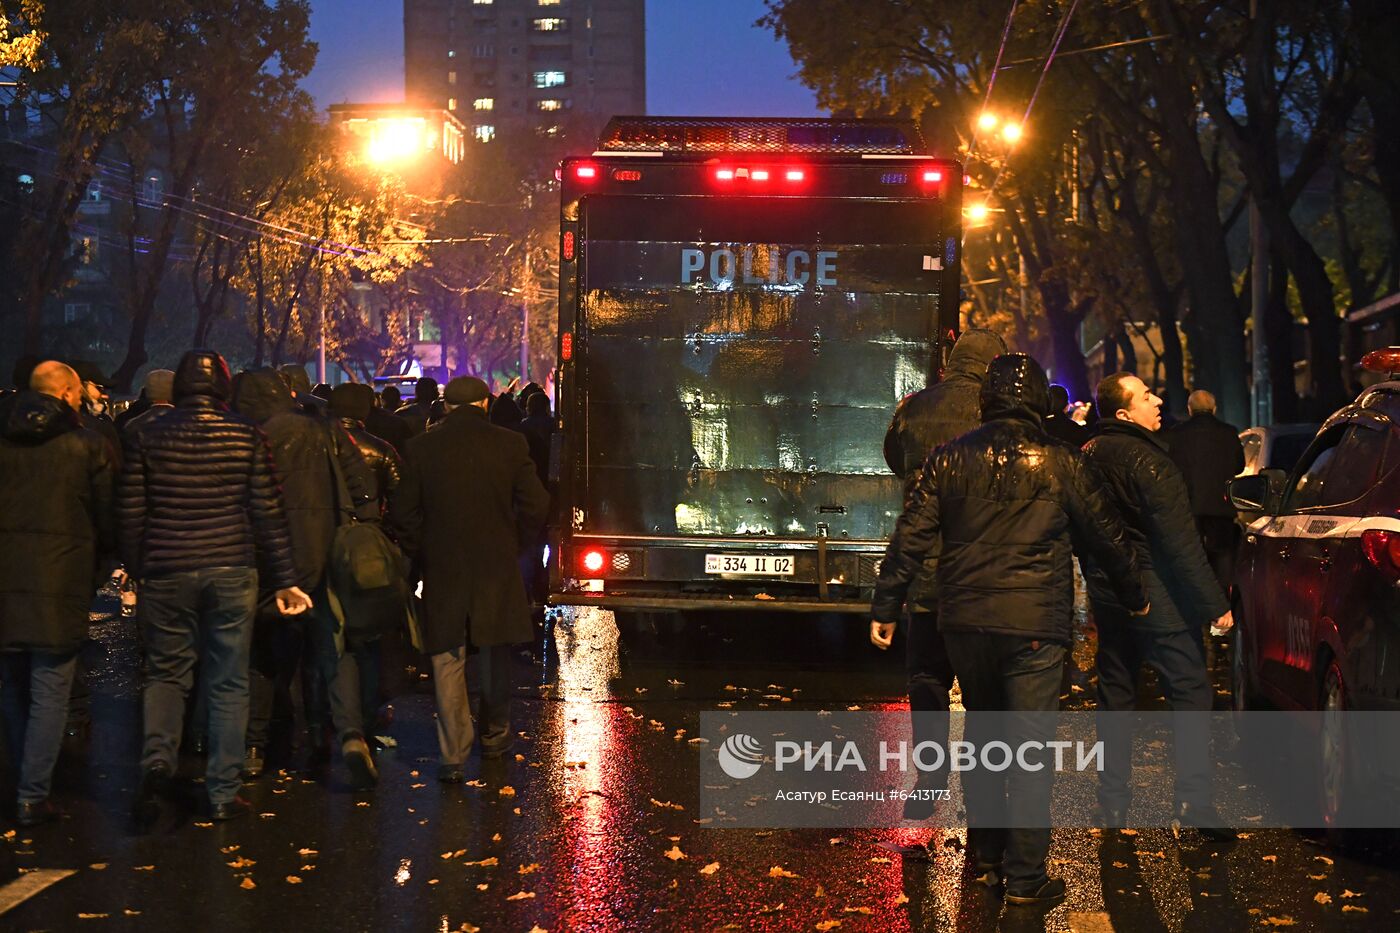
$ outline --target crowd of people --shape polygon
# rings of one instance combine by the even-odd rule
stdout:
[[[0,666],[0,706],[16,775],[16,821],[30,827],[58,815],[49,793],[67,722],[85,705],[81,660],[94,594],[113,574],[134,609],[142,652],[142,778],[132,807],[138,826],[153,822],[175,790],[172,783],[181,748],[207,754],[205,785],[211,819],[232,820],[249,810],[239,790],[264,771],[272,731],[291,720],[293,686],[299,682],[312,762],[326,763],[337,748],[357,787],[377,782],[374,748],[385,634],[405,631],[432,662],[443,782],[459,782],[474,745],[487,757],[503,755],[510,746],[510,646],[533,640],[528,585],[538,585],[552,417],[548,397],[538,384],[494,395],[480,378],[418,379],[412,400],[361,384],[312,387],[302,366],[232,373],[219,353],[190,350],[175,369],[151,371],[136,404],[112,418],[98,371],[53,360],[20,362],[13,390],[0,399]]]
[[[1106,747],[1098,794],[1100,824],[1110,831],[1126,828],[1131,794],[1131,722],[1120,714],[1135,709],[1139,668],[1152,668],[1175,718],[1175,821],[1217,841],[1235,837],[1213,807],[1208,721],[1213,699],[1205,652],[1206,629],[1221,635],[1233,625],[1225,584],[1206,551],[1227,549],[1228,482],[1244,466],[1237,432],[1214,416],[1214,399],[1205,391],[1191,394],[1191,418],[1162,436],[1162,399],[1132,373],[1111,373],[1097,386],[1094,430],[1082,429],[1067,417],[1068,393],[1048,384],[1043,368],[1027,355],[1009,353],[998,334],[970,329],[955,345],[942,381],[906,399],[897,410],[884,445],[888,465],[906,481],[905,505],[883,560],[873,603],[872,643],[888,649],[901,618],[907,619],[908,686],[915,742],[948,743],[949,690],[956,676],[968,716],[964,739],[981,744],[994,736],[1015,746],[1054,739],[1054,716],[991,717],[993,710],[1051,714],[1059,709],[1062,679],[1072,635],[1075,556],[1083,569],[1097,634],[1099,737]],[[1054,769],[963,774],[970,852],[980,882],[1005,888],[1007,903],[1033,905],[1063,900],[1066,884],[1047,873]],[[935,811],[934,793],[909,795],[905,818],[925,820]],[[929,791],[947,786],[946,768],[919,774],[917,786]]]
[[[150,372],[138,403],[114,420],[106,413],[99,378],[52,359],[27,365],[0,410],[0,705],[17,770],[17,820],[26,827],[52,818],[51,778],[69,715],[82,701],[80,658],[95,588],[115,568],[134,598],[144,660],[142,781],[132,807],[139,824],[154,820],[169,796],[179,751],[193,744],[207,753],[205,785],[211,818],[226,821],[248,812],[241,785],[263,772],[272,729],[290,717],[292,685],[299,683],[313,760],[328,761],[337,747],[356,785],[372,787],[384,635],[402,629],[431,661],[442,782],[461,782],[468,755],[501,756],[510,748],[510,647],[532,640],[531,589],[539,583],[553,417],[539,386],[496,394],[480,378],[420,379],[411,401],[358,384],[313,387],[301,366],[231,373],[218,353],[190,350],[175,369]],[[1152,667],[1171,710],[1196,713],[1212,708],[1203,634],[1232,625],[1226,591],[1233,519],[1224,488],[1242,459],[1235,430],[1217,419],[1209,393],[1192,393],[1191,418],[1163,437],[1161,399],[1134,374],[1112,373],[1098,385],[1092,430],[1031,356],[1011,352],[994,332],[973,329],[957,340],[942,379],[898,405],[884,444],[888,466],[905,481],[905,504],[882,563],[874,598],[871,642],[888,649],[901,620],[907,625],[908,688],[916,742],[946,743],[953,679],[968,711],[1056,711],[1071,633],[1075,556],[1084,573],[1097,631],[1098,707],[1105,715],[1134,708],[1139,667]],[[1013,771],[965,784],[970,854],[984,883],[1005,886],[1008,903],[1039,904],[1063,898],[1064,884],[1046,873],[1053,769]],[[1214,839],[1231,838],[1212,804],[1208,734],[1184,719],[1176,743],[1176,819]],[[1104,826],[1124,828],[1131,794],[1131,736],[1108,717],[1099,729],[1107,750],[1098,796]],[[1020,740],[1047,742],[1045,718],[1013,720]],[[934,813],[934,794],[909,796],[904,817],[924,821]],[[942,789],[947,773],[921,774],[920,785]]]

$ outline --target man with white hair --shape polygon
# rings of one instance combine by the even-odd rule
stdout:
[[[1173,427],[1166,435],[1170,456],[1180,470],[1186,483],[1192,510],[1209,562],[1222,588],[1228,591],[1232,583],[1234,558],[1239,535],[1235,511],[1229,502],[1227,485],[1244,467],[1244,457],[1238,429],[1216,417],[1216,398],[1208,391],[1197,389],[1188,398],[1189,419]]]
[[[72,367],[50,360],[35,367],[27,390],[8,397],[0,410],[0,552],[6,556],[0,563],[0,701],[12,760],[18,764],[16,819],[24,828],[50,820],[58,813],[48,801],[53,771],[59,754],[81,646],[86,637],[91,601],[98,585],[101,555],[115,550],[113,502],[116,467],[112,450],[100,435],[83,427],[78,414],[83,400],[82,381]]]

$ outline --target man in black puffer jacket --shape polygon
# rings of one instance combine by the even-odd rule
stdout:
[[[279,619],[271,601],[264,596],[254,650],[254,701],[245,761],[250,776],[260,772],[274,696],[289,689],[298,660],[314,691],[307,712],[307,726],[318,763],[327,757],[325,707],[357,784],[368,785],[378,778],[364,735],[357,665],[350,654],[341,654],[334,643],[338,625],[325,596],[325,578],[336,528],[349,512],[363,522],[378,522],[380,515],[373,477],[353,441],[339,424],[307,413],[296,401],[280,374],[265,369],[241,375],[235,405],[238,411],[260,423],[268,438],[288,520],[299,586],[311,595],[318,607],[298,624]],[[349,502],[341,502],[331,458],[337,463],[348,487]]]
[[[210,742],[206,786],[214,819],[230,819],[246,813],[249,805],[238,796],[244,733],[247,725],[249,648],[261,567],[283,613],[296,614],[310,608],[310,599],[298,586],[287,527],[264,433],[250,420],[227,410],[232,381],[226,363],[216,352],[188,351],[179,363],[174,380],[175,411],[142,425],[128,437],[128,452],[121,478],[119,501],[122,555],[129,574],[139,580],[148,674],[143,700],[145,733],[144,774],[137,804],[137,821],[148,824],[175,768],[187,696],[196,659],[201,664],[207,696]]]
[[[0,405],[0,563],[0,691],[11,761],[17,765],[17,821],[26,827],[45,821],[57,813],[48,802],[52,774],[59,752],[80,649],[86,637],[91,601],[101,579],[99,559],[115,551],[114,499],[115,461],[103,437],[82,427],[79,419],[82,385],[75,371],[52,360],[35,368],[30,390],[6,398]]]
[[[1122,522],[1105,500],[1099,480],[1077,450],[1049,439],[1041,425],[1048,408],[1048,386],[1043,370],[1025,354],[1007,354],[992,360],[980,398],[984,425],[932,452],[897,524],[882,565],[873,606],[875,622],[894,623],[929,551],[940,541],[938,619],[968,711],[1012,710],[1052,714],[1058,711],[1062,668],[1070,640],[1073,598],[1072,535],[1110,570],[1124,604],[1141,614],[1148,604]],[[1053,762],[1036,771],[1020,769],[988,775],[978,771],[965,784],[970,842],[982,879],[991,884],[1004,874],[1008,904],[1044,904],[1064,899],[1064,882],[1046,875]],[[1054,738],[1054,715],[1017,717],[1003,736],[1015,749],[1025,742],[1047,742]],[[966,738],[980,745],[991,737],[985,718],[969,715]]]
[[[1083,447],[1086,457],[1106,479],[1107,495],[1124,518],[1152,606],[1146,618],[1130,619],[1111,581],[1117,568],[1087,560],[1086,577],[1098,635],[1098,700],[1100,737],[1105,743],[1105,767],[1100,776],[1099,801],[1107,827],[1124,827],[1131,794],[1131,725],[1128,714],[1135,708],[1137,672],[1144,663],[1155,671],[1171,710],[1185,713],[1174,720],[1176,818],[1218,841],[1235,835],[1221,825],[1212,803],[1208,711],[1212,709],[1213,692],[1201,647],[1201,629],[1213,622],[1225,630],[1232,624],[1228,603],[1205,554],[1193,517],[1187,487],[1159,433],[1161,401],[1139,378],[1126,372],[1107,376],[1096,389],[1099,418],[1094,437]]]
[[[906,497],[918,481],[920,468],[934,449],[980,426],[980,394],[990,361],[1007,350],[1000,336],[989,330],[969,329],[955,343],[941,381],[906,398],[897,407],[884,442],[884,455],[891,470],[905,482]],[[906,655],[910,708],[915,742],[947,742],[949,694],[954,675],[937,622],[937,566],[939,550],[936,541],[906,598],[909,622]],[[904,819],[921,821],[933,815],[934,795],[920,796],[923,791],[946,787],[945,770],[920,775],[915,789],[921,793],[909,796],[904,805]],[[883,650],[890,645],[895,626],[872,623],[871,642]]]

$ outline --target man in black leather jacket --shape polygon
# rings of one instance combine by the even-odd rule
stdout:
[[[1107,376],[1096,390],[1099,419],[1094,436],[1084,447],[1085,455],[1105,479],[1107,495],[1124,519],[1152,606],[1145,619],[1129,619],[1110,580],[1115,569],[1086,560],[1085,573],[1097,630],[1099,735],[1105,744],[1105,765],[1100,777],[1099,800],[1106,826],[1124,827],[1131,794],[1131,713],[1135,707],[1137,672],[1144,663],[1155,671],[1171,710],[1185,713],[1174,720],[1176,818],[1182,824],[1195,826],[1215,841],[1235,837],[1221,825],[1212,803],[1208,718],[1214,696],[1201,647],[1200,630],[1213,622],[1224,630],[1232,624],[1229,606],[1205,554],[1192,514],[1187,487],[1160,434],[1162,401],[1137,377],[1126,372]]]
[[[967,739],[980,744],[991,738],[989,721],[974,711],[1012,710],[1046,714],[1009,719],[1001,737],[1011,744],[1052,741],[1064,660],[1070,640],[1073,598],[1072,535],[1111,571],[1123,604],[1142,614],[1148,604],[1124,527],[1104,497],[1100,482],[1078,451],[1047,438],[1041,425],[1048,408],[1048,385],[1042,368],[1025,354],[1007,354],[992,360],[981,396],[983,426],[934,450],[927,460],[888,546],[876,590],[872,613],[877,623],[894,623],[928,552],[942,539],[938,569],[939,621],[968,712]],[[1018,768],[1000,773],[964,772],[970,843],[983,881],[993,885],[1004,875],[1008,904],[1050,904],[1064,898],[1064,882],[1046,875],[1053,767],[1048,763],[1040,771]]]
[[[884,456],[892,472],[905,481],[906,495],[913,489],[924,461],[935,448],[980,426],[980,395],[990,361],[1007,350],[1004,342],[998,334],[984,329],[968,329],[955,343],[941,381],[905,398],[897,407],[884,442]],[[937,565],[939,549],[935,543],[906,599],[909,620],[906,653],[909,701],[915,742],[933,741],[946,744],[948,736],[949,693],[954,675],[937,622]],[[904,803],[904,819],[927,820],[935,810],[932,795],[913,794]],[[946,786],[945,770],[920,775],[915,790],[941,789]],[[871,642],[882,650],[889,647],[895,626],[872,624]]]
[[[367,420],[374,409],[374,392],[368,385],[348,382],[333,389],[329,403],[330,412],[353,441],[374,479],[374,490],[381,514],[399,483],[403,470],[402,458],[392,443],[373,434],[367,427]]]
[[[246,814],[249,805],[238,796],[244,735],[248,713],[249,637],[257,602],[260,566],[282,614],[296,615],[312,607],[309,597],[298,587],[290,537],[265,434],[250,419],[227,410],[232,381],[225,361],[216,353],[190,350],[181,360],[174,380],[175,411],[144,424],[130,435],[117,499],[123,559],[129,573],[140,581],[148,676],[143,698],[145,732],[144,773],[137,804],[137,819],[147,823],[175,768],[185,707],[196,660],[201,664],[208,705],[210,747],[205,785],[215,820],[229,819]]]

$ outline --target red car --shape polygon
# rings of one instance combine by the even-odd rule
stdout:
[[[1400,710],[1400,347],[1369,353],[1362,363],[1367,369],[1388,374],[1389,379],[1365,390],[1354,402],[1329,417],[1289,475],[1275,469],[1232,481],[1229,492],[1235,508],[1263,512],[1246,530],[1237,567],[1233,604],[1237,627],[1233,645],[1234,704],[1237,711],[1270,707],[1335,713],[1348,710]],[[1380,778],[1372,752],[1358,758],[1367,742],[1347,727],[1348,717],[1324,714],[1318,721],[1317,780],[1321,816],[1327,827],[1337,823],[1356,780]]]

